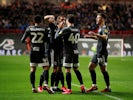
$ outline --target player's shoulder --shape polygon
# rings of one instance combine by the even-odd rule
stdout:
[[[63,33],[69,31],[70,30],[69,27],[65,27],[62,29],[61,30],[59,33]]]
[[[25,31],[27,32],[30,31],[31,26],[28,26]]]
[[[105,25],[102,27],[102,29],[105,33],[109,33],[109,27]]]
[[[79,30],[79,28],[74,26],[75,27],[71,26],[70,29],[70,30],[74,32],[78,32]]]
[[[101,28],[104,30],[105,29],[109,30],[109,27],[106,25],[105,25]]]
[[[35,26],[31,25],[26,28],[27,31],[33,29],[31,28],[35,28]]]
[[[31,25],[27,27],[27,29],[34,28],[36,27],[32,25]]]
[[[65,27],[61,30],[66,30],[64,31],[69,30],[71,29],[69,27]]]

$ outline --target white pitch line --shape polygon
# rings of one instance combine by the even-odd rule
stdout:
[[[115,96],[110,95],[103,93],[97,91],[96,93],[100,94],[113,99],[116,100],[124,100]],[[79,87],[81,86],[73,83],[71,84],[74,86]],[[86,87],[85,86],[85,88],[86,88]]]

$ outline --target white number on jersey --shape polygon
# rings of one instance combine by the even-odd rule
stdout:
[[[43,43],[43,40],[44,34],[40,32],[35,33],[37,32],[31,32],[31,35],[33,35],[33,37],[31,41],[33,42],[31,43]]]
[[[79,33],[77,34],[71,33],[68,39],[69,42],[70,40],[72,44],[78,43],[78,39],[80,38],[80,34]]]

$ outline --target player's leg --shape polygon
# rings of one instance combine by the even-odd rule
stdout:
[[[63,50],[61,50],[59,58],[59,67],[58,71],[60,72],[60,79],[62,86],[62,88],[65,92],[66,88],[64,84],[64,74],[62,70],[63,62]]]
[[[64,94],[71,94],[72,93],[71,86],[71,79],[72,81],[71,74],[71,67],[65,67],[66,77],[67,89],[68,87],[67,91],[61,93]]]
[[[43,73],[44,81],[44,87],[42,87],[46,90],[47,90],[48,93],[53,94],[55,92],[53,91],[48,87],[48,83],[49,71],[49,66],[45,66],[43,67],[44,71]]]
[[[100,69],[102,73],[106,84],[106,88],[101,91],[102,92],[111,92],[110,85],[110,80],[109,75],[107,69],[107,56],[103,55],[100,61],[99,60]],[[99,57],[99,59],[100,59],[100,58]]]
[[[61,93],[64,94],[71,94],[72,93],[71,86],[71,79],[72,81],[71,74],[72,60],[73,62],[72,58],[73,59],[71,54],[65,54],[63,66],[65,67],[66,77],[67,89],[68,87],[67,91]]]
[[[60,71],[59,75],[60,73],[60,79],[62,87],[61,90],[65,92],[67,89],[65,86],[64,81],[64,74],[62,70],[62,67],[59,67],[59,73]]]
[[[43,92],[43,88],[42,85],[44,81],[43,72],[40,76],[40,79],[38,88],[38,92]]]
[[[37,93],[37,91],[35,87],[35,75],[36,67],[35,66],[31,66],[30,75],[30,80],[32,87],[32,89],[33,93]]]
[[[81,92],[84,93],[85,93],[85,89],[82,76],[80,70],[79,72],[78,67],[75,67],[73,68],[77,78],[80,84]]]
[[[75,73],[77,78],[80,83],[81,92],[84,93],[85,93],[85,88],[83,82],[82,76],[81,73],[78,68],[79,66],[79,60],[78,62],[79,59],[78,54],[74,54],[73,63],[73,69]]]
[[[48,86],[48,82],[49,74],[49,68],[50,67],[47,66],[43,67],[43,74],[44,82],[44,86]]]
[[[64,75],[62,70],[63,62],[63,51],[59,50],[57,50],[58,52],[57,51],[58,54],[56,58],[55,57],[57,65],[58,66],[57,69],[56,79],[55,84],[55,90],[57,91],[61,91],[61,90],[65,92],[66,91],[66,87],[64,85]],[[62,89],[58,88],[59,81],[61,81],[62,88],[60,88]]]
[[[52,49],[53,57],[52,55],[53,59],[52,58],[53,62],[53,70],[51,74],[51,85],[50,89],[55,91],[57,87],[55,87],[55,85],[57,82],[55,81],[59,81],[57,74],[57,69],[58,57],[58,53],[56,49],[56,47],[54,47],[53,51]]]
[[[78,59],[79,61],[78,54],[74,54],[73,61],[73,69],[76,75],[78,80],[79,80],[81,86],[83,83],[82,76],[79,70],[78,71],[79,63]]]
[[[65,86],[64,81],[64,75],[62,69],[60,67],[60,80],[63,88]]]
[[[60,72],[58,71],[58,67],[55,68],[57,68],[56,73],[55,82],[54,91],[57,91],[58,90],[58,86],[60,77]]]
[[[98,89],[96,83],[96,74],[95,69],[97,65],[98,60],[97,59],[97,55],[94,55],[90,63],[89,62],[89,66],[88,66],[91,78],[92,82],[92,86],[85,92],[90,92]]]
[[[54,87],[57,75],[57,67],[54,66],[53,68],[53,72],[51,74],[51,89],[55,88]]]
[[[62,67],[57,67],[57,73],[56,77],[55,86],[54,90],[56,91],[60,91],[65,92],[67,90],[64,84],[64,75],[62,71]],[[59,81],[61,81],[62,88],[60,88],[62,89],[58,88]]]
[[[59,79],[61,82],[62,87],[61,90],[65,92],[67,89],[65,86],[64,81],[64,74],[62,70],[63,62],[63,49],[61,49],[59,53],[59,60],[58,67],[59,65],[58,70],[58,71],[60,75],[60,79]]]
[[[49,72],[49,67],[45,66],[45,68],[43,65],[43,71],[40,77],[40,80],[38,88],[38,92],[43,92],[43,88],[45,91],[47,86],[48,86],[48,82]],[[44,86],[42,86],[42,85],[44,81]]]
[[[43,78],[44,82],[44,87],[42,87],[46,90],[47,90],[48,93],[53,94],[54,92],[50,90],[50,88],[48,86],[49,72],[49,63],[48,58],[44,57],[46,56],[42,57],[43,60],[42,63],[37,64],[40,66],[43,66],[43,76],[44,80]]]
[[[38,65],[37,61],[38,62],[36,58],[35,59],[36,55],[36,52],[32,51],[31,50],[30,57],[30,80],[32,87],[32,91],[33,93],[37,93],[37,91],[35,87],[35,78],[36,66]]]
[[[43,87],[42,85],[44,81],[44,74],[43,76],[44,70],[40,76],[40,79],[38,89],[39,92],[42,92],[44,88],[45,91],[45,86]],[[48,56],[49,66],[50,69],[51,63],[51,48],[49,44],[48,46],[47,52]],[[45,73],[47,73],[46,71]],[[48,76],[48,78],[49,78],[49,77]]]

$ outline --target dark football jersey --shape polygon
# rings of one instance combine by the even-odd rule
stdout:
[[[50,23],[49,25],[50,31],[50,43],[52,50],[54,48],[55,44],[55,37],[54,39],[55,35],[56,32],[57,28],[57,27],[54,23]]]
[[[98,33],[98,34],[103,35],[107,35],[107,39],[105,40],[104,40],[100,38],[98,38],[97,50],[97,54],[106,55],[108,55],[107,47],[109,34],[110,34],[109,29],[108,27],[104,25],[103,27],[99,28]]]
[[[78,46],[77,46],[79,38],[80,38],[80,34],[79,29],[73,26],[69,26],[71,27],[66,27],[62,29],[59,33],[59,36],[56,38],[62,37],[63,39],[64,46],[64,50],[66,54],[71,53],[78,54],[79,53],[78,50]]]
[[[31,43],[31,50],[34,51],[41,51],[45,50],[48,39],[48,37],[47,30],[44,28],[42,28],[38,26],[29,26],[26,30],[21,40],[24,44],[26,38],[29,37],[30,37]]]
[[[62,29],[57,29],[56,32],[54,39],[55,39],[55,44],[54,42],[55,45],[54,47],[57,51],[61,52],[59,51],[63,49],[63,41],[62,37],[61,37],[57,39],[56,38],[56,34],[58,37],[58,35],[61,30]]]

